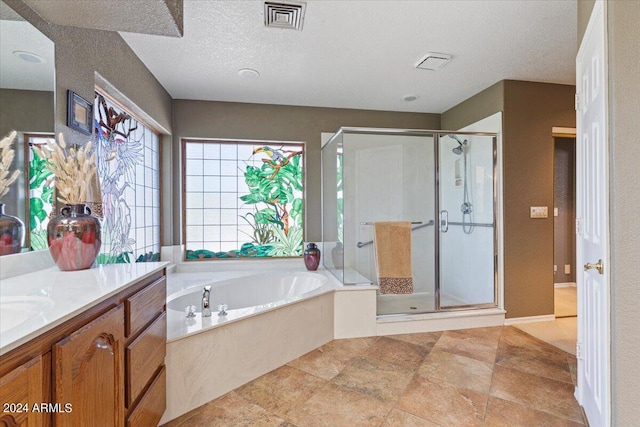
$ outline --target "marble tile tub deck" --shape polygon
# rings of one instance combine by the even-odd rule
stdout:
[[[341,427],[372,426],[398,427],[429,426],[586,426],[581,410],[573,396],[575,382],[576,358],[511,326],[439,332],[335,340],[259,378],[168,423],[166,427],[230,426],[280,426],[284,427],[331,426]]]

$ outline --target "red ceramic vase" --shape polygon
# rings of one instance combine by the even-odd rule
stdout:
[[[320,260],[320,251],[317,247],[315,243],[309,243],[306,248],[304,252],[304,260],[307,270],[314,271],[318,268]]]
[[[99,252],[101,245],[101,225],[99,220],[91,215],[91,210],[84,204],[73,204],[62,207],[61,214],[50,221],[47,228],[49,249],[53,259],[58,267],[64,271],[70,271],[87,269],[92,266]]]

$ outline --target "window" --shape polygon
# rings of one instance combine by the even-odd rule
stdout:
[[[301,256],[303,252],[303,161],[304,145],[300,143],[246,142],[211,140],[183,140],[183,221],[187,260],[210,259]]]
[[[153,131],[102,94],[96,93],[94,104],[94,114],[96,134],[96,159],[102,199],[102,247],[97,260],[100,264],[123,262],[154,261],[159,260],[160,244],[160,152],[159,135]]]
[[[46,168],[47,160],[40,157],[34,147],[44,147],[47,142],[54,139],[53,134],[25,134],[25,140],[27,149],[28,169],[28,212],[29,229],[27,245],[33,250],[39,250],[48,249],[47,234],[47,227],[50,216],[54,210],[54,198],[55,178],[52,173]]]

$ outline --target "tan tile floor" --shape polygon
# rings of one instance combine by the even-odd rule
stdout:
[[[577,318],[576,287],[555,288],[555,310],[556,319],[553,321],[526,323],[514,325],[517,328],[541,340],[551,344],[575,356],[577,336]]]
[[[377,426],[391,427],[450,426],[584,426],[582,413],[573,396],[575,379],[576,359],[562,350],[534,338],[512,327],[495,327],[439,332],[339,340],[335,340],[251,382],[168,423],[167,427],[229,426],[336,427]]]

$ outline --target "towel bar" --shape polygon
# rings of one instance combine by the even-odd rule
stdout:
[[[426,223],[418,222],[412,222],[412,224],[419,224],[418,226],[414,227],[412,227],[412,231],[413,231],[426,227],[431,226],[435,224],[434,220],[431,220]],[[360,248],[373,244],[373,240],[365,242],[357,242],[357,247]],[[374,223],[370,222],[362,222],[359,224],[364,225],[371,225]]]

